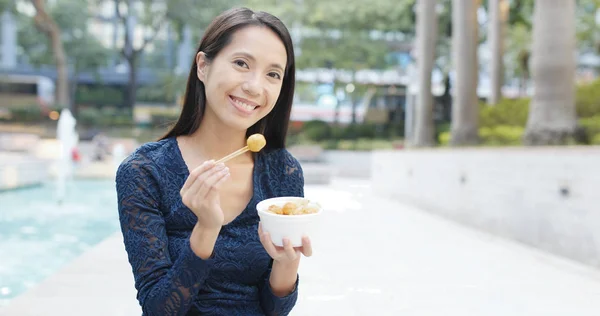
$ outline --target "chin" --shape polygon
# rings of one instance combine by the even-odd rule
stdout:
[[[226,120],[223,120],[224,125],[225,125],[233,130],[236,130],[244,133],[251,127],[259,121],[257,120],[256,120],[248,118],[242,119],[244,118],[236,118],[232,116],[228,116]]]

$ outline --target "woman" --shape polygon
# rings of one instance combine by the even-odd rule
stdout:
[[[260,230],[256,204],[263,199],[279,196],[303,196],[303,174],[300,164],[284,147],[294,91],[295,71],[293,47],[289,32],[279,19],[267,13],[242,8],[229,10],[217,17],[207,29],[199,47],[189,75],[183,108],[177,123],[161,140],[143,145],[124,161],[118,170],[116,179],[120,221],[126,249],[133,270],[138,299],[145,315],[284,315],[290,312],[297,300],[298,270],[301,255],[310,256],[312,252],[310,240],[305,236],[302,247],[293,248],[288,240],[284,240],[284,247],[275,247],[268,235]],[[268,143],[258,155],[250,152],[227,162],[227,166],[213,162],[244,146],[248,135],[262,133]]]

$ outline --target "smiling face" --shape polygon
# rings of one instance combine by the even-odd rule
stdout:
[[[197,77],[204,83],[206,96],[207,106],[205,110],[204,120],[214,120],[236,130],[245,131],[272,111],[279,97],[283,81],[287,58],[285,46],[278,36],[267,27],[257,26],[248,26],[237,31],[232,35],[231,42],[218,53],[212,60],[208,60],[203,52],[198,53],[196,60],[198,66]]]

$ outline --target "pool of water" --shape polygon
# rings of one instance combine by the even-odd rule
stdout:
[[[76,180],[67,184],[67,196],[61,205],[57,204],[55,184],[51,183],[44,186],[5,192],[0,192],[0,306],[5,305],[13,298],[33,287],[88,249],[119,230],[116,196],[114,181]]]

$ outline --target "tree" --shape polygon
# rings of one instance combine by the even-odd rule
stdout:
[[[76,101],[74,96],[77,88],[79,73],[84,72],[96,72],[98,68],[106,64],[109,52],[88,30],[88,21],[91,16],[88,5],[84,2],[76,0],[62,0],[46,8],[48,13],[61,31],[61,40],[63,44],[67,66],[72,74],[70,81],[70,104],[65,104],[76,114]],[[49,39],[30,24],[29,19],[25,20],[21,17],[19,32],[19,44],[28,57],[29,62],[35,65],[45,65],[53,63],[53,58],[46,53],[51,45]]]
[[[390,2],[386,0],[358,1],[328,0],[329,1],[310,0],[278,1],[274,0],[245,0],[243,4],[255,10],[263,10],[278,16],[291,30],[297,55],[296,61],[297,69],[316,68],[327,68],[342,69],[354,75],[358,70],[392,68],[396,65],[388,61],[389,54],[400,45],[411,40],[414,29],[415,15],[413,9],[416,0],[406,0]],[[353,123],[356,116],[356,106],[351,95],[352,109]],[[338,104],[336,115],[339,110]]]
[[[202,6],[193,0],[110,0],[115,2],[115,11],[116,17],[124,31],[124,36],[120,53],[127,63],[129,71],[129,77],[126,95],[126,107],[131,108],[135,105],[137,86],[137,74],[140,58],[159,36],[167,23],[171,23],[176,30],[176,34],[180,36],[185,25],[191,25],[197,30],[203,30],[216,15],[239,2],[235,0],[227,0],[223,1],[211,0],[203,1]],[[134,45],[134,34],[135,30],[141,30],[144,35],[140,45]],[[100,3],[107,0],[96,0]]]
[[[142,1],[143,9],[138,11],[134,5],[138,2],[134,0],[114,0],[116,17],[121,23],[124,33],[124,38],[122,48],[120,52],[127,63],[129,77],[126,91],[125,108],[133,108],[136,101],[138,63],[140,56],[146,48],[156,37],[163,26],[167,19],[167,7],[162,3],[151,1]],[[140,22],[140,28],[143,29],[144,37],[140,47],[134,47],[134,34],[138,21]]]
[[[12,0],[0,0],[0,12],[3,12],[7,10],[14,12],[16,11],[16,1]]]
[[[512,75],[520,78],[519,83],[521,96],[526,96],[528,84],[530,77],[530,68],[529,64],[531,53],[531,34],[532,22],[531,18],[533,14],[533,0],[512,0],[510,5],[508,17],[508,31],[505,55],[507,56],[507,62],[504,66],[505,71],[509,71]]]
[[[417,28],[416,32],[418,77],[419,84],[419,88],[416,105],[416,118],[414,142],[414,146],[430,146],[434,144],[433,98],[431,90],[431,75],[434,63],[437,32],[437,23],[436,2],[428,0],[419,0],[417,3]]]
[[[451,137],[450,144],[454,146],[471,145],[478,143],[478,99],[477,95],[478,73],[478,61],[477,54],[478,32],[477,9],[479,5],[479,0],[453,0],[452,5],[452,53],[452,58],[456,75],[454,97],[452,112]]]
[[[576,19],[577,23],[576,27],[578,43],[581,51],[585,52],[600,53],[600,35],[598,15],[600,12],[600,0],[578,0],[576,8]]]
[[[67,60],[61,37],[61,30],[52,17],[48,14],[45,1],[43,0],[31,0],[36,12],[34,19],[36,27],[47,36],[50,41],[57,72],[56,96],[57,104],[61,106],[70,106],[70,100],[68,82],[68,69]]]
[[[524,143],[528,145],[550,145],[565,144],[574,134],[576,127],[575,92],[575,60],[574,55],[576,46],[575,39],[575,0],[536,0],[534,10],[532,64],[533,79],[535,86],[535,90],[529,113],[524,139]]]

